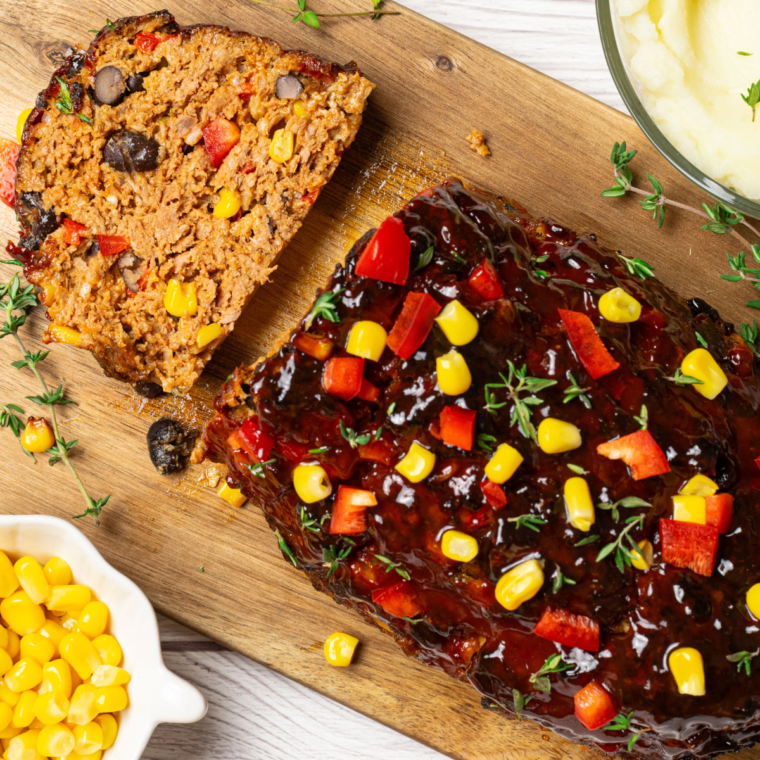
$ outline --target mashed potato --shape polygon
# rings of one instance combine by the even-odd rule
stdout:
[[[644,106],[665,135],[684,156],[713,179],[752,199],[760,200],[760,106],[753,124],[751,108],[741,99],[752,83],[760,80],[760,2],[756,0],[614,0],[621,51],[628,63]],[[749,56],[740,55],[739,51],[753,54]]]

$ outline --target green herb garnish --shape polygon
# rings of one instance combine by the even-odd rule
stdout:
[[[737,671],[741,672],[742,667],[745,669],[746,675],[750,676],[752,662],[753,658],[760,654],[760,648],[753,652],[744,651],[731,654],[726,656],[726,659],[730,662],[737,664]]]
[[[563,403],[567,403],[577,398],[582,402],[587,409],[591,409],[592,406],[590,398],[585,394],[590,389],[586,387],[580,387],[571,371],[567,371],[567,376],[571,384],[563,390],[564,396]]]
[[[407,570],[399,563],[394,562],[390,559],[382,555],[376,554],[373,556],[386,565],[386,574],[392,570],[395,570],[397,574],[405,580],[410,580],[410,576]]]
[[[560,673],[572,669],[573,665],[565,663],[560,654],[554,654],[549,657],[538,671],[530,676],[529,681],[538,690],[549,694],[551,690],[551,682],[548,676],[555,673]]]
[[[59,77],[54,77],[58,83],[60,88],[59,97],[55,104],[58,110],[63,114],[69,114],[73,113],[73,106],[69,87],[67,83]]]
[[[635,528],[643,528],[644,517],[643,513],[642,515],[630,517],[625,521],[627,526],[614,541],[607,544],[600,550],[596,558],[596,562],[600,562],[614,552],[614,561],[616,566],[622,574],[625,570],[625,566],[631,566],[632,560],[636,558],[640,552],[639,548],[630,535],[631,531]],[[627,539],[631,548],[627,547],[624,543]],[[631,547],[633,550],[636,554],[632,554]]]
[[[294,567],[298,567],[297,561],[293,553],[285,541],[281,534],[279,530],[275,530],[275,535],[277,538],[279,546],[282,552],[289,558],[292,563]]]
[[[612,519],[617,523],[620,519],[620,514],[619,509],[623,508],[627,509],[645,507],[651,507],[650,503],[637,497],[626,497],[619,500],[613,504],[609,503],[601,503],[597,505],[598,509],[611,512]]]
[[[415,267],[414,271],[420,270],[428,266],[431,262],[433,258],[434,252],[434,246],[430,246],[427,250],[422,253],[419,258]]]
[[[574,464],[570,463],[571,464],[567,464],[568,469],[580,476],[585,476],[589,472],[579,465]]]
[[[346,538],[341,539],[346,544],[343,548],[338,549],[337,544],[323,547],[323,556],[324,566],[329,568],[324,580],[327,580],[337,569],[338,563],[346,558],[355,546],[355,542],[352,539]],[[328,516],[324,516],[322,522]]]
[[[342,288],[337,291],[324,293],[319,296],[316,301],[306,320],[305,327],[308,331],[316,317],[322,317],[330,322],[337,323],[340,319],[337,314],[337,301],[345,289]]]
[[[756,108],[760,100],[760,80],[754,83],[748,89],[747,95],[741,95],[742,99],[752,110],[752,121],[754,124],[755,118]]]
[[[333,13],[317,13],[307,8],[307,0],[297,0],[297,9],[290,6],[285,6],[269,2],[265,0],[251,0],[253,3],[291,12],[297,11],[295,16],[291,18],[292,23],[302,22],[308,26],[316,29],[320,28],[320,18],[346,17],[357,16],[370,16],[377,19],[380,15],[401,15],[400,11],[386,11],[378,10],[383,0],[372,0],[374,10],[365,12]]]
[[[251,472],[251,474],[260,479],[264,479],[266,475],[264,468],[267,465],[274,464],[277,460],[273,458],[262,463],[250,464],[244,464],[243,466]]]
[[[496,437],[492,435],[486,434],[478,434],[476,441],[478,446],[482,449],[490,452],[494,450],[493,447],[498,441]]]
[[[347,428],[341,419],[339,424],[341,433],[343,437],[349,444],[352,449],[368,444],[371,439],[371,434],[366,434],[359,436],[356,433],[353,428]]]
[[[703,347],[707,349],[708,345],[704,338],[702,336],[698,331],[695,331],[695,336],[699,344]]]
[[[557,594],[564,584],[571,585],[576,585],[576,581],[564,575],[558,567],[554,575],[553,574],[552,593]]]
[[[512,690],[515,714],[520,722],[522,719],[522,712],[533,697],[530,695],[523,695],[517,688]]]
[[[642,405],[639,416],[634,416],[634,419],[638,422],[640,426],[640,430],[648,430],[648,410],[646,405]]]
[[[315,533],[320,533],[320,528],[316,519],[310,517],[307,512],[305,506],[301,505],[299,513],[299,518],[303,529]]]
[[[673,377],[666,377],[665,379],[670,381],[679,386],[702,384],[704,384],[702,380],[689,375],[683,374],[681,369],[678,368]]]
[[[581,547],[592,544],[600,539],[600,535],[594,534],[581,539],[574,545],[577,547]]]
[[[629,273],[640,278],[642,280],[655,277],[653,267],[643,260],[637,257],[631,258],[626,257],[618,253],[617,256],[623,263]]]
[[[542,518],[535,515],[525,514],[517,517],[509,518],[508,517],[507,522],[515,523],[516,530],[524,527],[536,532],[540,532],[541,526],[545,525],[548,522]]]

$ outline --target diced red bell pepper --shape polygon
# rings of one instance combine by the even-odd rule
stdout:
[[[213,168],[218,168],[225,158],[240,140],[240,130],[236,124],[219,116],[203,129],[204,144]]]
[[[77,246],[81,241],[82,233],[86,231],[86,226],[78,223],[68,218],[63,218],[63,239],[66,244]]]
[[[593,680],[574,695],[575,714],[579,721],[589,730],[596,730],[606,725],[616,717],[617,711],[611,696],[604,687]]]
[[[620,365],[611,355],[599,337],[593,324],[587,315],[577,312],[559,309],[559,314],[566,330],[569,342],[586,370],[593,379],[597,379],[617,369]]]
[[[360,390],[356,397],[369,402],[376,402],[380,396],[380,389],[365,379],[363,379]]]
[[[103,235],[98,235],[97,239],[100,255],[105,257],[118,255],[129,247],[129,242],[126,237],[121,236]]]
[[[308,192],[302,196],[302,200],[311,204],[315,203],[320,193],[321,193],[322,187],[318,188]]]
[[[503,298],[505,294],[500,278],[497,271],[489,259],[484,259],[469,276],[468,283],[480,296],[486,300],[497,300]]]
[[[712,575],[717,555],[719,534],[716,528],[708,525],[668,519],[661,519],[659,525],[663,562],[681,568],[689,568],[698,574],[708,577]]]
[[[597,446],[597,452],[603,456],[613,460],[621,459],[630,467],[633,480],[639,480],[668,473],[671,469],[665,455],[648,430],[641,430]]]
[[[330,534],[351,535],[357,535],[366,531],[367,527],[365,514],[368,507],[377,506],[377,498],[373,492],[346,486],[340,484],[333,506],[330,527]]]
[[[368,444],[358,446],[358,453],[361,460],[378,462],[387,466],[391,464],[392,458],[392,453],[387,443],[382,439],[378,441],[371,440]]]
[[[481,489],[488,502],[494,509],[498,510],[504,508],[507,504],[507,498],[506,494],[501,486],[486,478],[480,484]]]
[[[360,393],[363,379],[364,364],[365,359],[356,357],[334,357],[328,361],[323,372],[322,381],[325,391],[346,401],[353,399]]]
[[[727,532],[730,528],[733,516],[733,509],[734,499],[733,495],[727,493],[723,493],[706,497],[706,524],[716,529],[720,535]]]
[[[143,52],[148,53],[152,52],[158,44],[179,35],[157,35],[152,33],[140,32],[135,38],[134,45]]]
[[[403,223],[399,218],[391,216],[382,222],[362,253],[356,265],[355,272],[358,276],[370,278],[399,285],[404,285],[408,278],[410,266],[411,242],[404,229]]]
[[[275,442],[273,437],[264,431],[255,417],[251,417],[246,420],[239,429],[235,431],[228,437],[227,441],[232,450],[242,449],[257,463],[269,461],[271,451]]]
[[[332,340],[323,336],[306,333],[298,333],[293,340],[293,343],[298,350],[320,361],[326,361],[330,356],[334,348],[334,344]]]
[[[431,296],[425,293],[409,292],[406,297],[400,313],[387,339],[387,346],[403,360],[408,360],[425,341],[431,331],[435,318],[442,308]]]
[[[576,647],[585,651],[598,652],[600,644],[600,628],[598,623],[589,617],[574,614],[566,610],[547,608],[534,628],[533,633],[541,637],[568,647]]]
[[[408,581],[402,580],[394,585],[373,591],[372,600],[383,608],[385,612],[395,617],[406,617],[413,618],[423,610],[412,584]]]
[[[12,209],[14,205],[14,188],[16,173],[16,162],[20,148],[18,144],[10,140],[0,138],[0,200]]]
[[[475,424],[477,413],[473,410],[465,409],[457,405],[443,407],[439,417],[440,423],[440,438],[446,443],[467,451],[473,450]]]

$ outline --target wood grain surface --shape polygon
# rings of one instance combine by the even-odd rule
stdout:
[[[377,86],[360,136],[273,275],[189,396],[145,402],[128,389],[102,377],[89,355],[56,346],[44,367],[49,376],[64,377],[78,408],[64,410],[66,437],[81,439],[76,461],[93,494],[113,493],[102,527],[81,526],[108,559],[142,586],[158,609],[239,652],[456,758],[585,757],[586,752],[532,725],[509,723],[482,711],[473,691],[402,656],[386,636],[369,628],[316,592],[281,557],[260,513],[250,505],[235,513],[195,482],[198,471],[162,480],[148,462],[143,437],[151,420],[166,414],[198,427],[209,416],[209,403],[220,383],[238,362],[253,360],[267,350],[307,307],[314,289],[362,232],[420,189],[448,174],[458,174],[483,187],[514,197],[536,214],[546,214],[581,231],[596,231],[602,242],[653,262],[661,278],[685,296],[699,295],[716,304],[729,319],[746,320],[743,289],[720,281],[727,241],[699,232],[692,219],[673,215],[659,232],[632,200],[606,201],[597,194],[609,181],[608,153],[613,140],[625,139],[641,151],[633,167],[654,172],[672,195],[696,204],[699,195],[658,157],[629,118],[503,56],[409,11],[377,22],[335,21],[318,32],[290,25],[286,15],[233,0],[223,0],[211,6],[195,0],[169,7],[181,23],[214,22],[251,30],[340,61],[355,58]],[[45,86],[53,61],[106,17],[153,10],[147,2],[93,2],[86,6],[67,0],[12,5],[4,0],[0,29],[1,84],[4,94],[0,134],[11,135],[16,115]],[[77,493],[63,469],[29,465],[8,434],[1,436],[3,512],[72,515],[81,509]],[[325,668],[318,642],[335,629],[358,634],[363,642],[356,665],[347,671]],[[16,356],[9,341],[0,343],[0,384],[4,401],[18,401],[36,390],[29,379],[7,366]],[[472,154],[463,138],[475,126],[485,131],[494,155],[484,160]],[[41,310],[29,322],[23,334],[34,349],[45,322]],[[323,0],[324,11],[364,7],[358,0]],[[3,211],[0,230],[14,236],[13,215]],[[580,8],[578,0],[562,0],[567,7]]]

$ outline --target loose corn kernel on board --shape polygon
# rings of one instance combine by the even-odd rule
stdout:
[[[535,215],[550,215],[578,231],[595,231],[603,244],[654,263],[661,279],[685,297],[700,296],[719,308],[724,318],[742,323],[753,316],[741,306],[752,292],[719,280],[731,242],[699,231],[695,220],[671,212],[661,232],[632,199],[604,200],[598,192],[610,184],[609,151],[614,140],[624,140],[640,151],[632,166],[639,180],[652,171],[673,198],[698,205],[703,198],[661,159],[628,117],[393,3],[405,14],[372,23],[347,19],[324,24],[321,32],[291,24],[289,15],[235,0],[211,6],[192,0],[170,7],[180,24],[217,23],[268,35],[287,46],[309,49],[332,61],[356,59],[366,76],[377,83],[360,134],[267,284],[258,294],[189,396],[146,401],[104,376],[90,355],[56,345],[42,370],[63,378],[78,406],[61,409],[67,439],[80,438],[75,460],[93,495],[113,494],[100,528],[81,526],[108,560],[138,583],[161,611],[226,645],[456,758],[586,758],[589,753],[532,725],[507,722],[481,709],[477,696],[467,687],[404,657],[382,631],[374,630],[321,595],[283,559],[262,516],[251,503],[236,511],[199,483],[199,470],[161,478],[149,462],[144,438],[151,421],[165,415],[200,429],[209,416],[215,391],[234,368],[271,350],[307,309],[315,291],[357,238],[420,190],[455,173],[486,189],[516,198]],[[107,17],[147,13],[158,8],[144,0],[88,3],[33,1],[20,10],[9,9],[0,19],[1,137],[13,137],[17,117],[46,85],[67,44],[88,41],[87,29],[99,28]],[[31,465],[6,430],[0,430],[2,508],[9,513],[79,514],[82,505],[68,473],[59,466]],[[10,341],[0,341],[0,401],[20,403],[28,414],[37,410],[24,397],[38,392],[29,379],[8,365],[18,358]],[[352,667],[329,668],[320,645],[333,631],[344,631],[362,640]],[[31,350],[36,350],[47,321],[39,310],[22,330]],[[465,138],[475,127],[484,131],[493,155],[485,159],[472,152]],[[319,0],[323,11],[366,10],[360,0]],[[16,226],[12,212],[0,209],[0,232],[15,240]],[[760,757],[760,750],[740,753],[739,758]]]

